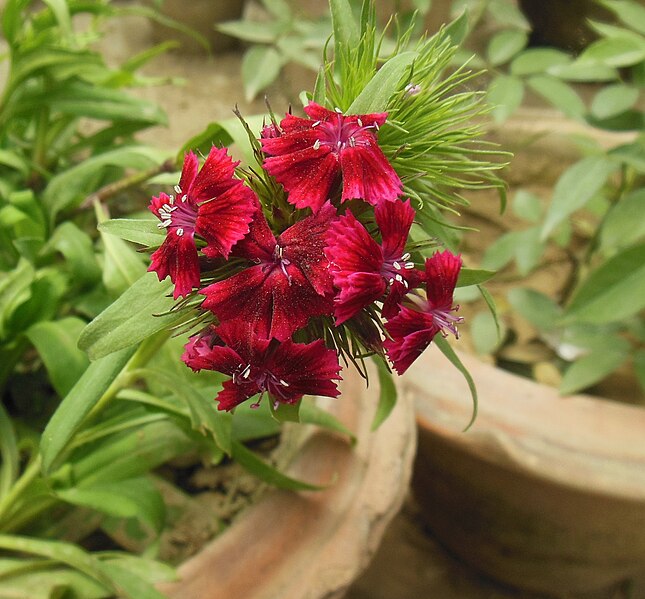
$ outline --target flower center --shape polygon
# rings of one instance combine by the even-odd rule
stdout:
[[[288,394],[284,393],[289,386],[289,383],[266,370],[264,371],[253,369],[249,363],[241,372],[237,372],[233,374],[233,382],[238,385],[248,383],[253,383],[257,388],[260,393],[258,400],[249,407],[254,409],[259,407],[265,393],[268,393],[276,399],[274,409],[279,402],[279,399],[286,399]]]
[[[385,260],[381,269],[381,274],[390,285],[391,285],[397,282],[403,284],[407,289],[408,285],[405,274],[405,271],[414,269],[414,263],[409,260],[410,254],[406,252],[398,260]]]
[[[157,226],[160,228],[173,228],[178,236],[182,236],[187,229],[191,234],[195,227],[197,215],[197,211],[187,200],[187,196],[181,193],[179,186],[175,186],[177,197],[182,199],[177,200],[174,195],[168,196],[168,201],[161,206],[158,211],[161,222]]]
[[[433,322],[440,328],[442,336],[447,337],[449,333],[452,333],[458,340],[459,336],[457,325],[463,322],[464,318],[451,313],[458,311],[460,306],[457,305],[449,308],[434,308],[427,311],[432,314]]]
[[[364,126],[360,118],[355,121],[346,119],[342,114],[337,112],[336,116],[326,121],[317,121],[312,124],[312,128],[319,128],[319,136],[313,145],[314,149],[318,149],[322,146],[328,146],[336,155],[348,146],[351,147],[365,147],[370,145],[371,140],[370,135],[366,133],[371,129],[377,129],[379,125],[375,124]]]
[[[291,285],[291,276],[288,272],[286,267],[290,265],[291,261],[287,258],[284,257],[284,249],[277,243],[273,252],[273,256],[274,262],[282,271],[285,277],[287,278],[289,285]]]

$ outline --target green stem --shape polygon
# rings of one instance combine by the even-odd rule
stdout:
[[[40,474],[41,466],[41,457],[38,453],[23,472],[23,473],[0,502],[0,524],[4,521],[6,516],[11,513],[11,511],[19,497]]]

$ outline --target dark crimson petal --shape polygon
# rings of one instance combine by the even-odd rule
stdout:
[[[170,201],[170,197],[166,194],[162,192],[158,197],[153,196],[149,205],[149,209],[155,216],[161,220],[164,220],[162,216],[160,216],[159,211],[162,206],[168,205]]]
[[[369,234],[363,225],[349,211],[344,215],[338,218],[330,227],[326,237],[328,246],[325,251],[331,264],[331,268],[336,286],[341,287],[343,278],[354,272],[365,272],[380,273],[383,262],[382,252],[380,247]]]
[[[271,268],[259,265],[246,269],[235,275],[224,280],[210,285],[199,291],[206,297],[201,307],[211,311],[223,322],[241,319],[252,325],[253,329],[258,337],[269,338],[271,329],[272,309],[272,293],[264,287]]]
[[[213,199],[234,185],[238,184],[238,180],[234,178],[234,169],[240,162],[233,162],[231,157],[228,154],[226,148],[218,148],[213,146],[210,151],[208,157],[194,180],[189,190],[186,192],[182,186],[182,191],[188,194],[191,201],[198,203]]]
[[[388,114],[386,113],[370,113],[372,114],[358,115],[346,115],[344,118],[346,122],[356,123],[355,124],[360,127],[374,126],[376,124],[379,128],[386,122]],[[359,119],[362,126],[358,123]]]
[[[342,200],[361,198],[374,206],[383,201],[395,201],[402,192],[402,182],[378,146],[375,139],[371,135],[369,141],[354,147],[347,146],[340,153],[340,162],[343,179],[343,185]]]
[[[257,200],[254,192],[240,181],[232,187],[216,196],[213,200],[205,202],[199,205],[196,224],[196,231],[208,244],[203,253],[212,258],[220,256],[227,258],[233,246],[249,232],[249,225],[256,210],[256,204]]]
[[[251,383],[243,385],[236,384],[231,380],[227,380],[223,382],[223,387],[215,399],[218,403],[217,410],[224,411],[229,411],[259,392],[257,385]]]
[[[293,120],[298,120],[301,124],[297,126],[291,126],[287,123],[287,119],[282,121],[283,134],[277,137],[261,139],[262,149],[267,155],[274,156],[281,156],[287,154],[293,154],[312,147],[320,137],[316,129],[311,129],[312,121],[305,119],[298,119],[295,117],[287,117]]]
[[[249,233],[234,246],[233,255],[255,261],[260,260],[269,262],[273,260],[273,255],[276,244],[276,239],[270,228],[259,203],[256,198],[254,215],[249,227]]]
[[[336,210],[330,203],[326,203],[316,214],[303,219],[297,222],[282,233],[276,242],[283,248],[283,257],[297,266],[318,294],[324,295],[333,293],[331,276],[329,270],[329,261],[325,253],[325,240],[329,227],[336,217]]]
[[[343,278],[342,286],[340,288],[340,292],[334,301],[334,312],[337,326],[356,315],[360,310],[382,297],[386,290],[386,284],[380,274],[359,272],[357,273],[352,273]]]
[[[334,380],[340,380],[340,367],[337,354],[334,350],[326,348],[322,340],[317,340],[309,344],[298,344],[287,340],[279,345],[266,364],[266,369],[278,379],[284,381],[288,385],[281,385],[280,392],[275,394],[277,399],[290,403],[297,401],[304,395],[319,395],[331,397],[337,397],[340,393]]]
[[[425,312],[418,312],[403,306],[398,315],[386,323],[385,328],[392,339],[386,339],[383,344],[392,363],[399,374],[403,374],[411,364],[428,346],[440,329],[433,321],[432,315]]]
[[[267,158],[264,163],[265,170],[283,185],[288,194],[288,202],[299,208],[311,208],[313,212],[317,212],[326,201],[330,190],[339,172],[338,159],[327,146],[322,146],[317,149],[312,147],[290,154]]]
[[[389,287],[389,291],[381,312],[383,317],[387,319],[392,319],[398,314],[401,308],[401,302],[409,290],[404,284],[398,281],[394,281]]]
[[[191,293],[192,289],[200,287],[200,271],[197,251],[192,234],[187,231],[181,236],[177,235],[177,229],[171,228],[168,232],[165,242],[151,255],[151,264],[147,271],[155,271],[161,281],[169,275],[175,286],[173,296],[176,300],[179,296],[185,296]]]
[[[411,205],[410,200],[403,202],[398,201],[392,202],[381,202],[375,206],[375,218],[382,237],[382,245],[384,258],[387,260],[399,260],[404,253],[409,233],[411,227],[415,216],[415,212]]]
[[[217,345],[211,346],[207,340],[197,336],[191,338],[185,347],[185,351],[181,358],[189,367],[195,371],[203,370],[203,369],[215,371],[231,376],[245,367],[245,363],[235,350],[227,346]]]
[[[304,109],[305,113],[314,121],[326,121],[332,118],[337,118],[337,112],[327,109],[320,105],[314,102],[310,102]]]
[[[191,150],[185,154],[179,185],[182,195],[187,194],[197,175],[199,167],[199,162],[197,157]],[[181,197],[177,199],[181,200]]]
[[[431,258],[427,258],[425,263],[426,277],[426,285],[428,304],[433,309],[438,309],[450,311],[452,307],[454,291],[462,264],[462,260],[460,255],[455,255],[447,250],[443,252],[436,252]]]

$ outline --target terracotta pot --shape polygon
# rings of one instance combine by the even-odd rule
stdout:
[[[471,417],[472,404],[468,388],[460,373],[434,349],[419,359],[402,380],[405,393],[414,398],[419,428],[418,454],[413,483],[414,492],[422,504],[424,518],[441,542],[470,565],[501,581],[525,589],[556,594],[597,590],[645,573],[645,409],[587,396],[561,397],[556,390],[484,364],[471,356],[460,356],[476,382],[479,394],[479,416],[469,432],[462,432]]]
[[[324,491],[299,493],[275,490],[265,495],[261,501],[245,511],[225,532],[179,568],[180,581],[160,588],[170,599],[312,599],[341,597],[351,583],[366,566],[376,549],[388,523],[399,510],[408,487],[416,441],[416,434],[412,402],[404,397],[385,423],[375,432],[369,431],[378,397],[377,385],[366,389],[364,381],[353,371],[346,372],[340,399],[325,401],[330,411],[357,435],[358,441],[353,448],[340,436],[318,429],[310,433],[288,473],[309,482],[328,486]]]

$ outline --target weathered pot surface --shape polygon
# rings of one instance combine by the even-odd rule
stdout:
[[[464,377],[435,349],[419,359],[402,380],[404,393],[414,398],[419,428],[419,443],[413,488],[422,505],[424,518],[441,541],[468,563],[500,581],[526,589],[556,594],[597,590],[645,573],[645,409],[582,395],[563,397],[555,390],[482,363],[467,355],[460,356],[475,380],[479,395],[479,415],[469,432],[462,432],[471,417],[472,402]]]
[[[312,599],[341,597],[351,583],[369,563],[389,522],[399,510],[408,488],[416,443],[416,433],[412,403],[409,398],[402,398],[386,422],[375,432],[369,431],[378,399],[377,385],[366,389],[364,381],[354,372],[345,371],[341,398],[324,402],[329,408],[357,437],[357,443],[353,448],[340,436],[318,429],[309,436],[287,474],[327,487],[321,491],[299,493],[275,490],[265,495],[261,501],[244,511],[232,526],[179,568],[180,582],[164,585],[161,589],[170,599]]]

